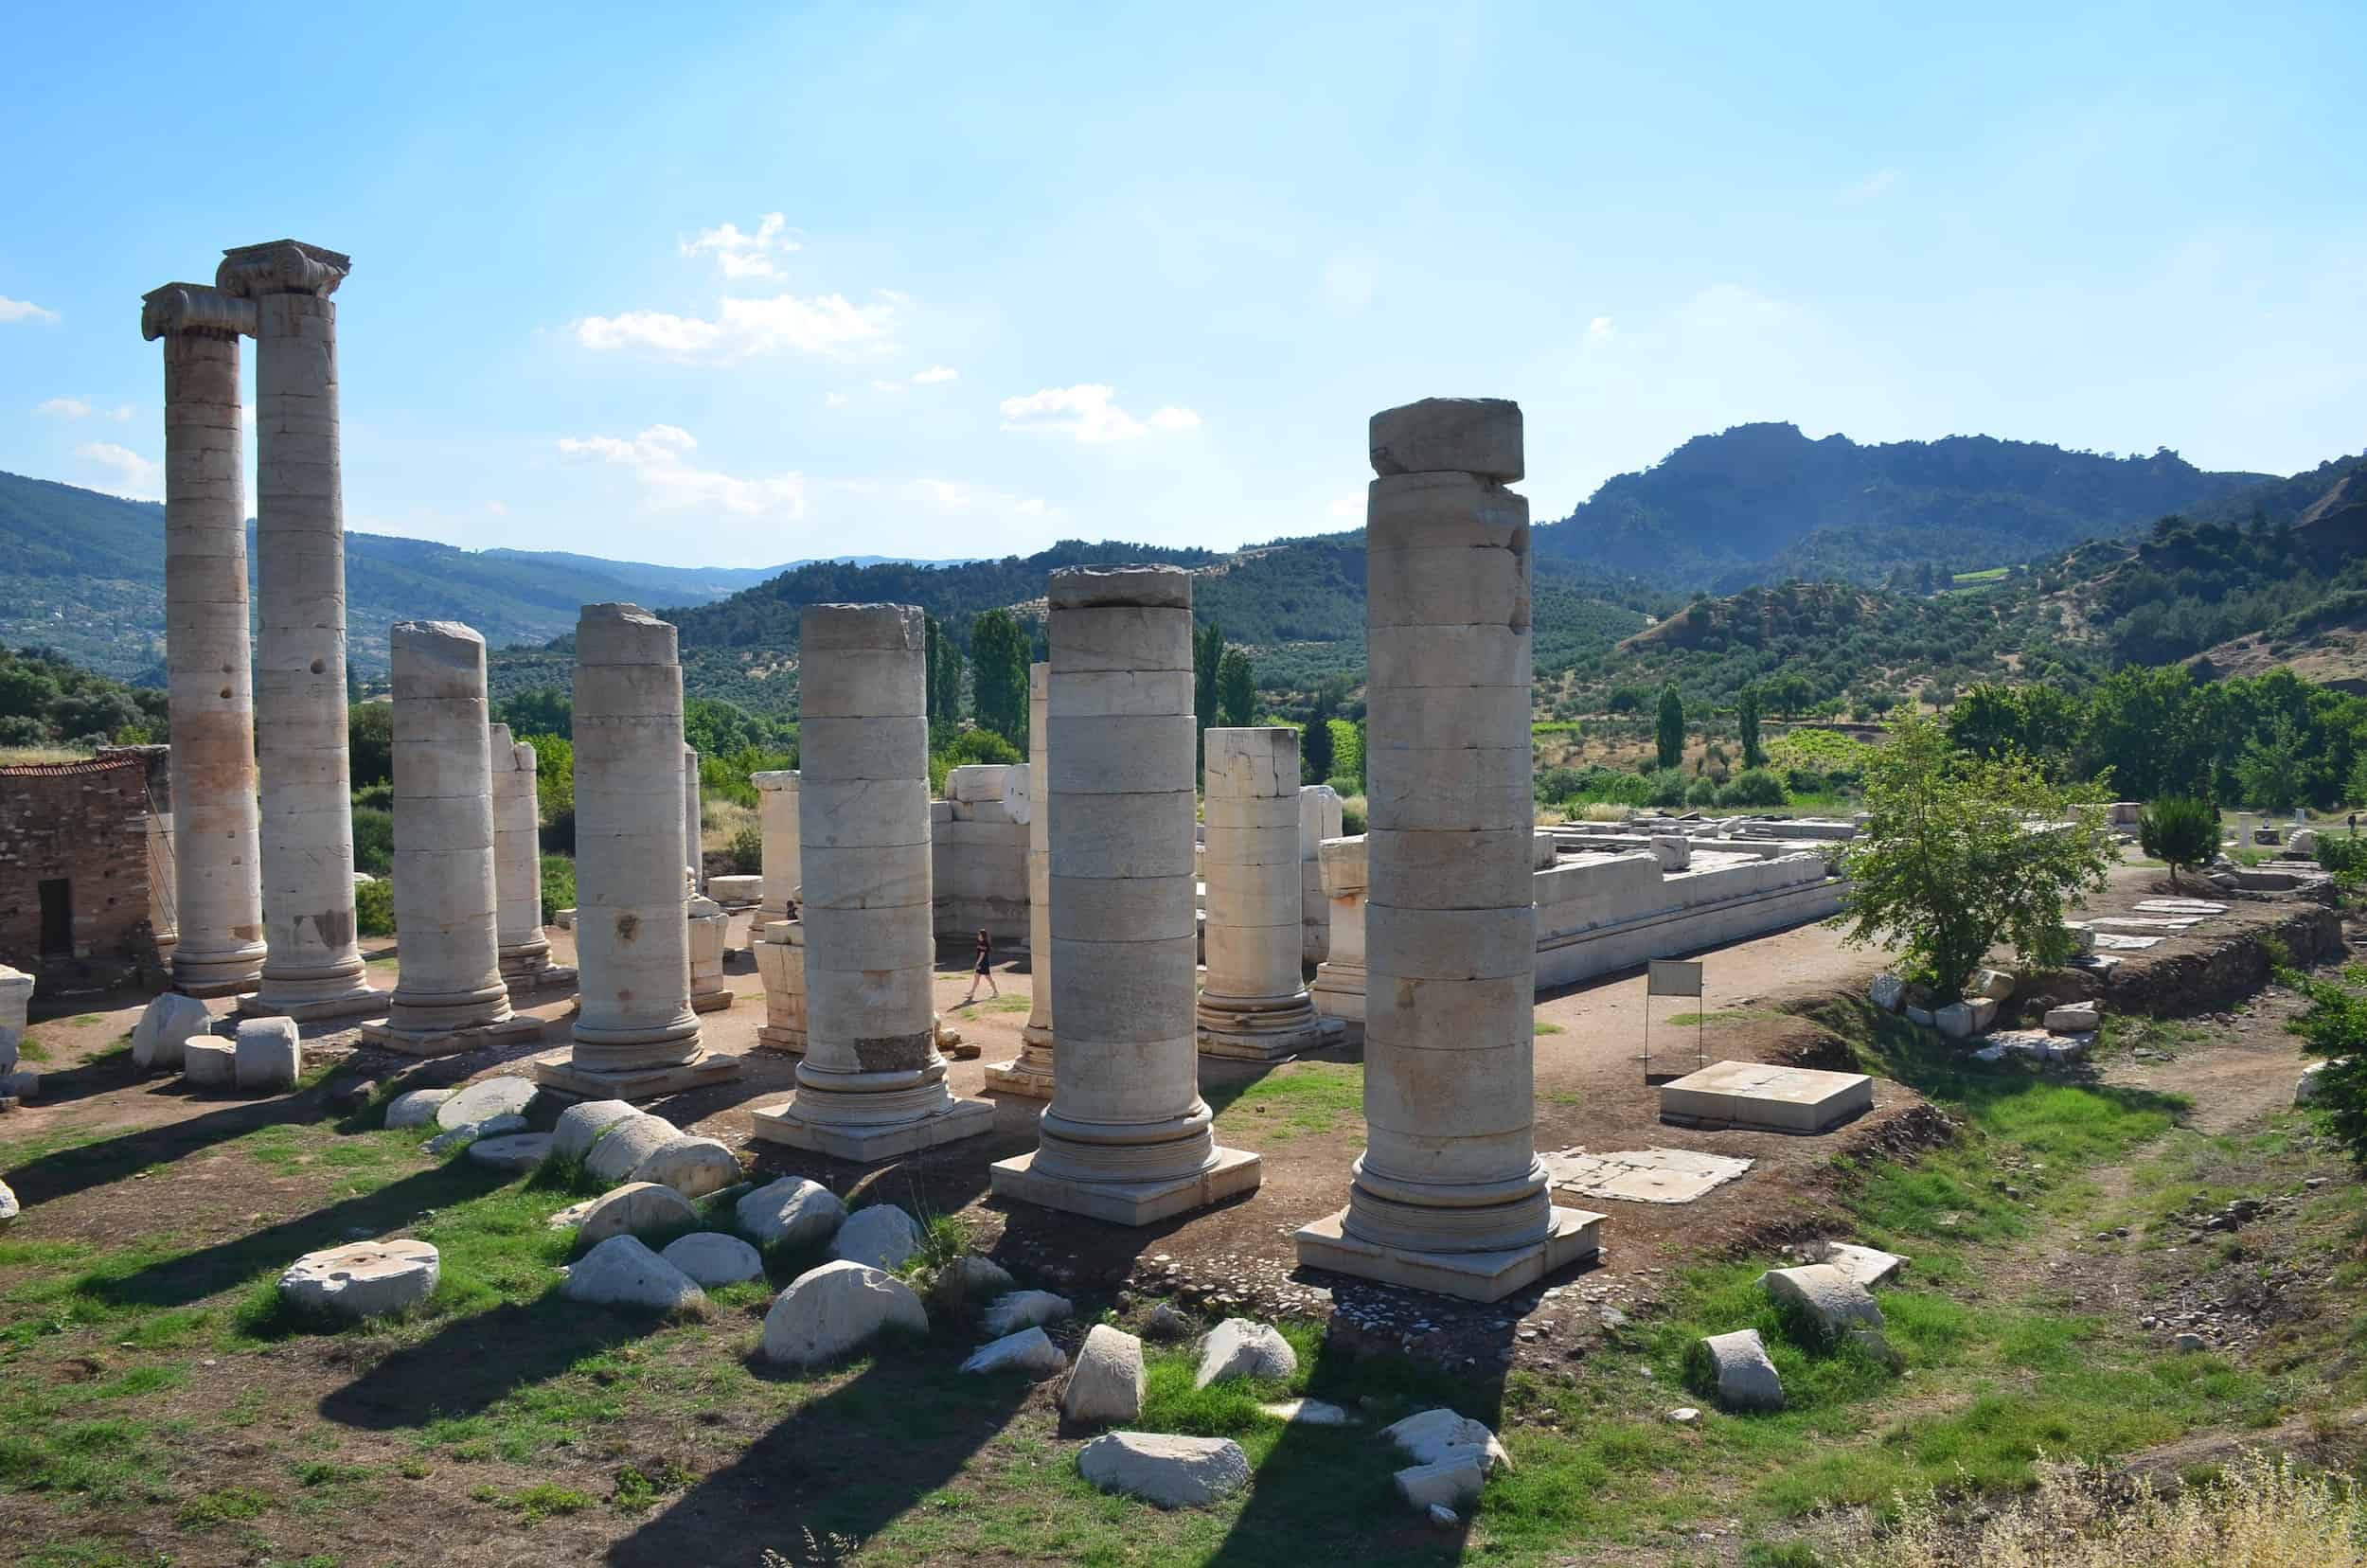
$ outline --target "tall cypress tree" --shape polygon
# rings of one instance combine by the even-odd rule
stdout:
[[[1664,686],[1659,700],[1656,739],[1658,766],[1664,770],[1678,768],[1682,763],[1685,728],[1683,705],[1676,686],[1672,683]]]
[[[970,645],[974,709],[980,725],[1001,736],[1024,753],[1027,734],[1028,676],[1028,640],[1017,618],[1006,609],[996,608],[982,614],[972,627]]]

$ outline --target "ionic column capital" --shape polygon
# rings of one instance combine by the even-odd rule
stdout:
[[[223,292],[250,300],[270,294],[300,293],[325,298],[335,292],[350,270],[352,260],[346,255],[291,240],[283,240],[226,250],[218,270],[217,284]]]
[[[218,336],[255,336],[258,330],[258,312],[254,302],[199,283],[174,282],[151,291],[143,296],[141,330],[144,340],[152,341],[169,334],[186,332]]]

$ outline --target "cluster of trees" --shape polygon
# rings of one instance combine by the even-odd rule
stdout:
[[[1961,749],[1984,759],[2020,752],[2056,778],[2108,777],[2120,797],[2148,801],[2177,795],[2283,811],[2301,804],[2321,808],[2367,799],[2367,700],[2311,684],[2282,668],[2251,678],[2200,682],[2185,667],[2123,668],[2082,692],[2045,683],[2018,686],[1981,685],[1961,695],[1947,716],[1948,733]]]
[[[157,743],[169,739],[165,691],[133,686],[80,668],[54,650],[28,647],[12,651],[0,648],[0,746],[76,745]]]

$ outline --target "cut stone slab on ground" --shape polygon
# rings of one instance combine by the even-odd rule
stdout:
[[[1750,1171],[1753,1160],[1661,1148],[1594,1154],[1574,1148],[1539,1156],[1552,1186],[1582,1196],[1657,1203],[1687,1203]]]
[[[536,1085],[529,1079],[512,1075],[480,1080],[458,1089],[440,1101],[436,1110],[436,1121],[448,1130],[482,1122],[502,1114],[522,1114],[536,1094]]]
[[[355,1322],[390,1315],[425,1302],[434,1292],[439,1277],[439,1250],[422,1240],[363,1241],[304,1255],[284,1272],[277,1287],[282,1299],[299,1310]]]
[[[1711,1362],[1719,1403],[1731,1410],[1776,1410],[1784,1408],[1786,1399],[1780,1379],[1756,1329],[1746,1329],[1706,1337],[1701,1344]]]
[[[994,1340],[977,1350],[962,1363],[961,1372],[980,1374],[1006,1370],[1023,1371],[1035,1381],[1059,1376],[1067,1369],[1067,1358],[1040,1327],[1031,1327]]]
[[[1739,1128],[1773,1131],[1814,1133],[1825,1131],[1873,1108],[1872,1078],[1867,1076],[1752,1062],[1721,1061],[1661,1087],[1661,1119],[1674,1124],[1710,1129]]]
[[[1101,1489],[1135,1496],[1163,1507],[1202,1507],[1237,1491],[1249,1483],[1250,1468],[1244,1452],[1232,1439],[1113,1431],[1092,1440],[1077,1451],[1079,1475]]]

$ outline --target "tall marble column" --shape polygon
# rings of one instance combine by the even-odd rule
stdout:
[[[801,616],[799,799],[807,1041],[792,1100],[753,1115],[756,1137],[858,1162],[871,1162],[983,1132],[993,1125],[990,1103],[952,1097],[933,1023],[934,953],[924,618],[919,609],[899,604],[809,605]]]
[[[703,892],[705,885],[703,848],[703,820],[700,772],[700,753],[686,745],[683,749],[683,785],[686,866],[691,875],[691,889],[694,894]]]
[[[540,1020],[513,1017],[499,960],[495,830],[484,641],[474,630],[454,622],[404,621],[390,629],[394,851],[392,881],[400,964],[385,1023],[365,1026],[364,1039],[415,1056],[454,1054],[507,1037],[539,1035]]]
[[[1209,728],[1204,734],[1204,857],[1206,971],[1197,1007],[1200,1052],[1206,1055],[1271,1062],[1339,1042],[1344,1031],[1337,1022],[1319,1019],[1303,980],[1304,919],[1300,865],[1299,734],[1293,727]]]
[[[174,282],[144,296],[141,327],[145,340],[163,339],[165,370],[166,599],[169,710],[172,738],[169,765],[175,821],[173,851],[178,938],[172,960],[174,989],[203,998],[255,990],[265,955],[257,804],[239,338],[257,332],[255,302],[198,284]]]
[[[683,688],[676,629],[636,605],[611,603],[583,606],[577,630],[574,713],[577,819],[578,1009],[569,1060],[539,1063],[537,1079],[548,1087],[594,1097],[638,1098],[737,1076],[738,1058],[707,1055],[691,1007],[682,773]]]
[[[1319,846],[1318,866],[1322,892],[1327,905],[1326,955],[1319,967],[1310,991],[1319,1012],[1329,1018],[1361,1023],[1366,1011],[1365,903],[1368,892],[1367,837],[1361,835],[1325,839]]]
[[[499,967],[513,998],[537,989],[572,982],[575,970],[550,962],[551,947],[543,921],[538,780],[540,757],[531,745],[514,739],[507,724],[489,725],[494,824]]]
[[[1215,1146],[1210,1110],[1199,1095],[1194,1017],[1196,923],[1193,869],[1196,792],[1189,574],[1172,567],[1076,567],[1051,575],[1047,722],[1052,985],[1059,1036],[1058,1075],[1034,1153],[994,1164],[989,1182],[997,1194],[1124,1224],[1144,1224],[1255,1189],[1262,1174],[1257,1155]]]
[[[387,999],[370,988],[357,942],[349,783],[344,556],[334,293],[350,269],[348,257],[291,240],[226,251],[216,279],[222,291],[253,300],[257,311],[257,543],[259,618],[255,674],[257,758],[260,779],[261,877],[267,949],[258,994],[240,1002],[240,1011],[311,1019],[382,1012]]]
[[[759,909],[752,918],[752,929],[759,941],[765,925],[793,918],[800,877],[800,842],[798,830],[798,772],[792,769],[752,773],[751,782],[757,792],[762,853],[763,897]]]
[[[1029,1017],[1023,1030],[1021,1054],[1014,1060],[986,1069],[988,1089],[1026,1098],[1050,1099],[1055,1079],[1055,1042],[1053,1022],[1049,829],[1050,810],[1046,733],[1050,665],[1042,661],[1029,666],[1029,777],[1031,809],[1027,863],[1030,909],[1029,969],[1031,1001]]]
[[[1299,792],[1299,844],[1303,913],[1302,961],[1309,966],[1322,963],[1328,955],[1328,903],[1323,888],[1319,848],[1324,840],[1343,836],[1344,810],[1341,796],[1327,784],[1304,785]]]
[[[1534,1146],[1530,557],[1526,499],[1503,487],[1522,476],[1521,410],[1507,400],[1430,400],[1373,417],[1367,533],[1369,872],[1364,1101],[1369,1145],[1353,1168],[1348,1207],[1297,1233],[1302,1264],[1476,1300],[1495,1300],[1595,1251],[1601,1215],[1554,1207]]]

